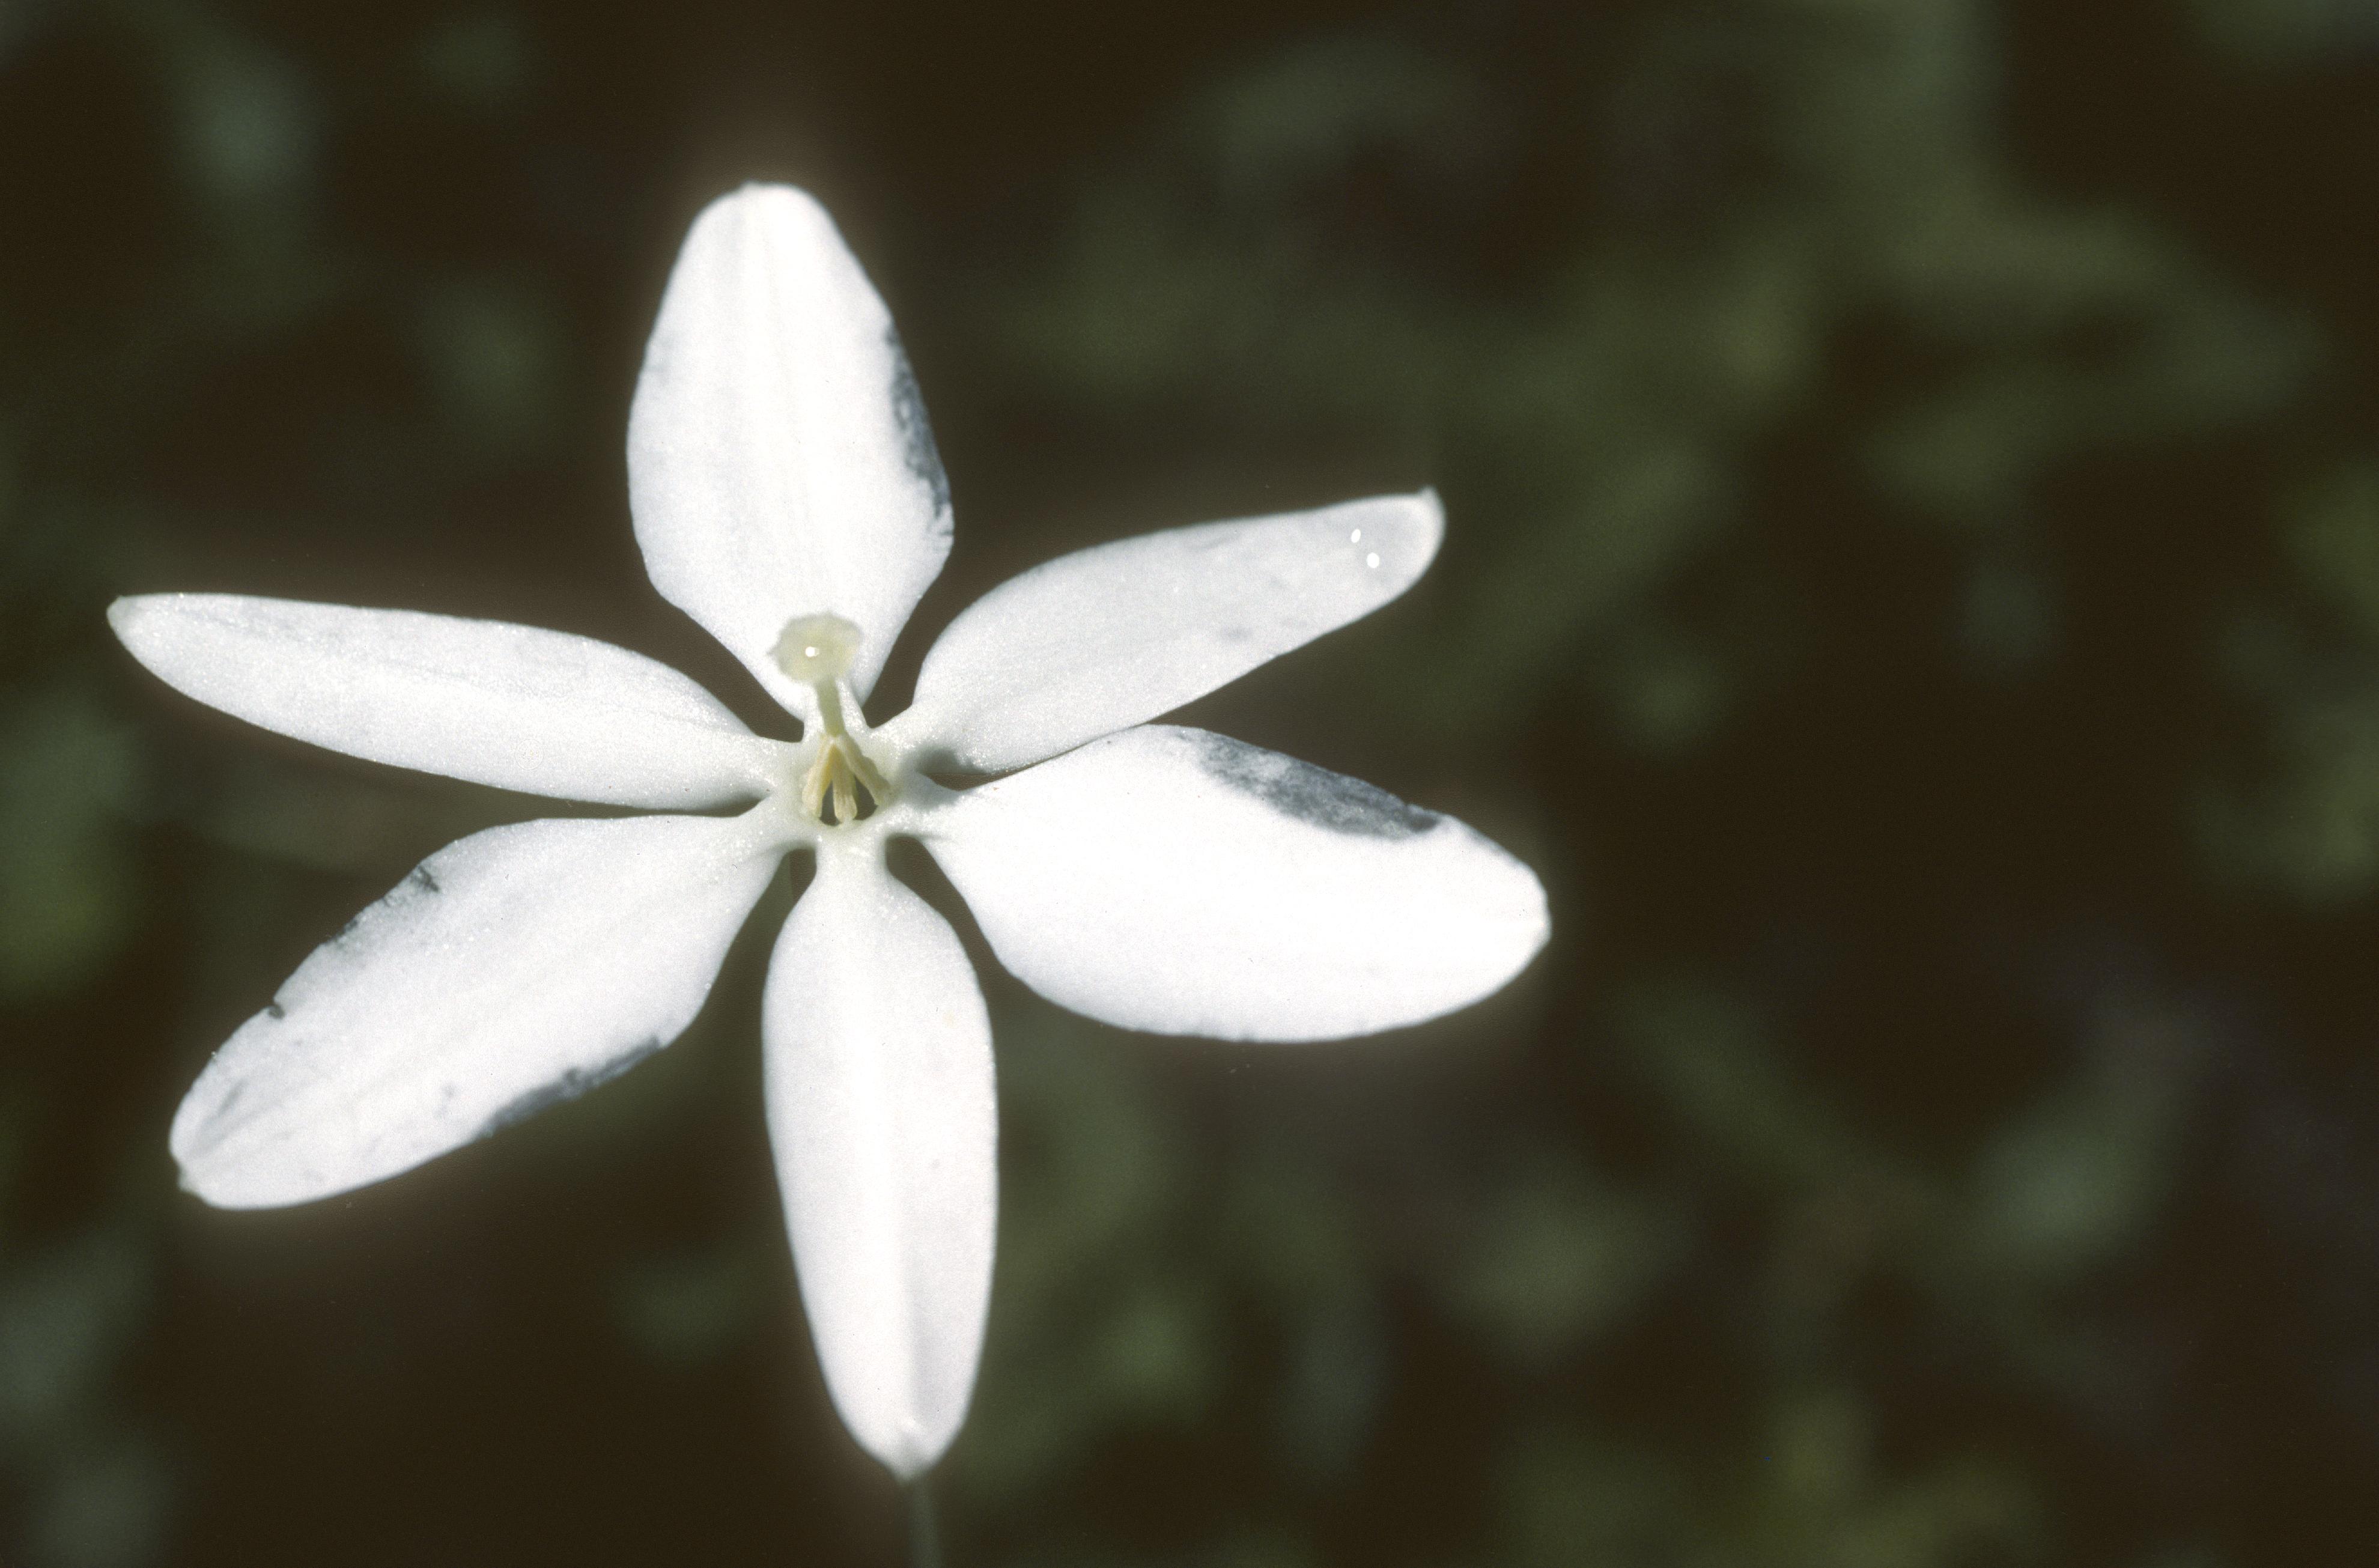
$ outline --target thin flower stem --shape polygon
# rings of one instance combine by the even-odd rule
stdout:
[[[904,1488],[904,1512],[907,1529],[909,1568],[941,1568],[942,1562],[936,1511],[925,1479],[921,1477]]]

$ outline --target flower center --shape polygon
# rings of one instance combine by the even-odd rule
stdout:
[[[809,684],[816,696],[819,713],[819,749],[803,780],[801,802],[803,814],[821,825],[845,825],[886,805],[895,791],[884,774],[865,756],[847,729],[839,685],[854,658],[861,633],[851,622],[828,613],[797,617],[786,625],[773,651],[777,663],[792,678]]]

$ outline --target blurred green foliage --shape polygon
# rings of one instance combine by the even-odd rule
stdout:
[[[2379,170],[2379,22],[2360,0],[1705,0],[1446,6],[955,7],[51,0],[0,10],[0,1561],[22,1564],[893,1560],[895,1499],[839,1431],[808,1357],[758,1121],[752,1023],[766,941],[744,945],[687,1040],[603,1092],[377,1190],[286,1215],[212,1215],[175,1194],[163,1129],[198,1063],[313,945],[450,837],[545,807],[311,754],[170,698],[106,637],[113,593],[214,587],[492,615],[599,634],[667,657],[765,723],[738,670],[644,587],[625,520],[620,440],[638,348],[683,221],[727,184],[789,177],[821,190],[904,322],[964,518],[918,634],[1012,570],[1117,533],[1434,482],[1453,517],[1443,559],[1407,601],[1195,707],[1192,718],[1376,779],[1513,844],[1553,892],[1555,947],[1505,996],[1397,1038],[1282,1052],[1129,1037],[1065,1016],[994,974],[1006,1193],[989,1348],[972,1423],[939,1479],[953,1563],[2138,1566],[2349,1561],[2379,1533],[2379,1115],[2369,1048],[2379,990],[2379,498],[2368,190]]]

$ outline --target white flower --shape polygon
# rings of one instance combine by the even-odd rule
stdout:
[[[1343,777],[1213,734],[1145,722],[1395,597],[1432,559],[1443,520],[1432,493],[1176,530],[1080,551],[1014,578],[958,616],[925,658],[912,707],[872,730],[861,709],[895,637],[949,548],[948,491],[910,369],[886,309],[822,209],[797,189],[747,187],[698,217],[670,279],[633,404],[628,452],[634,529],[655,585],[727,645],[803,727],[798,744],[756,736],[687,678],[638,655],[586,638],[498,622],[229,596],[158,594],[118,600],[110,620],[132,655],[178,691],[271,730],[352,754],[547,796],[681,813],[744,803],[742,813],[534,821],[477,833],[439,851],[322,947],[212,1057],[175,1116],[170,1143],[190,1190],[224,1208],[296,1204],[391,1176],[616,1074],[673,1040],[699,1011],[729,945],[789,850],[814,848],[817,873],[776,941],[762,1007],[767,1116],[803,1295],[833,1399],[858,1441],[903,1478],[932,1465],[962,1422],[978,1360],[994,1247],[996,1181],[993,1056],[982,994],[950,925],[883,868],[888,837],[923,839],[966,899],[996,956],[1025,983],[1059,1004],[1128,1028],[1262,1042],[1333,1038],[1404,1025],[1459,1007],[1501,987],[1547,939],[1544,895],[1531,872],[1471,829]],[[927,770],[1007,777],[959,791]]]

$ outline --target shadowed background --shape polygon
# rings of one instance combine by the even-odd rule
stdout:
[[[1143,529],[1437,484],[1451,513],[1441,562],[1407,600],[1195,706],[1189,718],[1368,779],[1478,825],[1539,868],[1553,898],[1554,945],[1509,992],[1441,1024],[1341,1046],[1249,1048],[1128,1035],[1062,1014],[985,964],[1002,1081],[1004,1226],[984,1381],[939,1485],[952,1564],[2222,1567],[2351,1560],[2379,1534],[2379,916],[2378,12],[2356,0],[1705,0],[1693,4],[821,6],[12,0],[0,13],[0,1561],[12,1565],[893,1562],[895,1496],[832,1417],[799,1316],[758,1108],[762,921],[682,1043],[602,1091],[376,1189],[280,1213],[216,1214],[176,1191],[163,1130],[198,1066],[316,944],[450,838],[552,807],[311,752],[175,698],[113,645],[101,612],[117,592],[223,589],[489,616],[604,636],[682,667],[765,726],[749,678],[646,585],[627,522],[622,442],[632,379],[673,248],[702,201],[750,177],[806,184],[835,213],[901,323],[955,488],[958,543],[871,707],[894,711],[933,633],[982,590],[1053,553]]]

